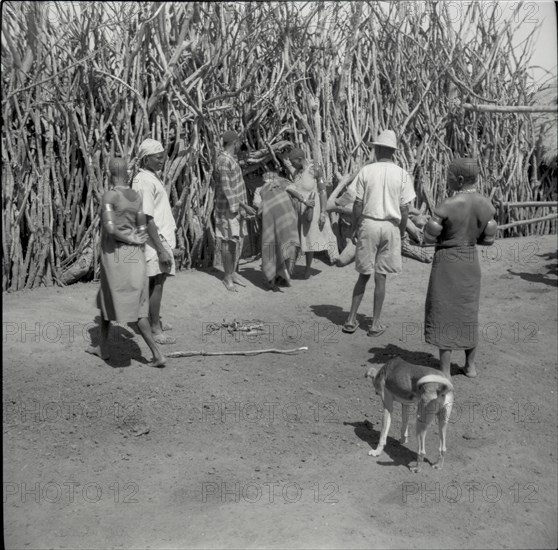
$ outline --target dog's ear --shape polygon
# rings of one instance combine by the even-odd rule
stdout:
[[[370,367],[366,373],[365,376],[366,378],[370,378],[373,380],[374,380],[378,372],[378,369],[375,367]]]

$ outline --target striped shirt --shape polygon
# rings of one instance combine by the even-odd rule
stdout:
[[[239,212],[240,202],[247,203],[246,189],[240,166],[236,159],[226,151],[222,151],[217,158],[214,173],[216,191],[215,200],[215,215],[217,220],[222,218],[229,214],[236,214]]]

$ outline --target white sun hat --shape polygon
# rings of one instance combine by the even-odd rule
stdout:
[[[372,144],[372,145],[377,146],[381,146],[390,148],[397,149],[397,141],[396,136],[394,131],[390,130],[384,130]]]

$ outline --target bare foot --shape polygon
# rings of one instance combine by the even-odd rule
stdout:
[[[150,366],[158,368],[163,368],[166,363],[166,359],[162,354],[157,360],[154,356],[151,363],[150,362]]]
[[[175,344],[176,342],[176,338],[161,332],[162,333],[153,333],[153,338],[157,344],[164,345]]]
[[[232,280],[223,279],[222,283],[226,288],[228,291],[233,292],[238,292],[237,288],[234,285]]]
[[[246,284],[245,284],[237,273],[234,273],[232,276],[232,280],[234,284],[238,284],[237,285],[242,287],[246,287]]]
[[[470,363],[461,369],[464,374],[468,377],[473,378],[477,376],[477,372],[474,363]]]
[[[109,360],[110,356],[107,352],[103,353],[100,347],[101,346],[91,346],[85,349],[87,353],[95,355],[99,357],[104,360]]]

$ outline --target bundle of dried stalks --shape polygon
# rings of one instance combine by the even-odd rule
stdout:
[[[182,267],[210,265],[214,252],[212,169],[223,130],[235,129],[245,135],[250,151],[244,167],[247,175],[257,175],[266,163],[282,163],[274,152],[289,143],[301,145],[323,166],[328,186],[370,158],[369,140],[389,126],[401,136],[397,160],[414,174],[419,206],[429,208],[445,194],[445,169],[453,155],[478,155],[482,170],[482,192],[508,202],[549,198],[550,188],[537,177],[536,128],[530,115],[480,113],[462,110],[461,103],[529,104],[533,94],[526,75],[534,33],[529,36],[520,58],[512,48],[512,36],[528,12],[518,3],[516,15],[505,28],[498,25],[502,15],[497,3],[464,3],[458,22],[450,9],[458,3],[317,2],[313,3],[189,3],[157,2],[128,3],[6,2],[3,7],[2,36],[3,291],[68,282],[98,268],[99,202],[107,186],[107,159],[115,153],[132,158],[144,137],[161,140],[169,150],[163,176],[178,226],[178,243],[185,251]],[[521,227],[520,232],[554,232],[556,222],[548,221],[537,227]],[[504,209],[500,223],[512,221]]]

